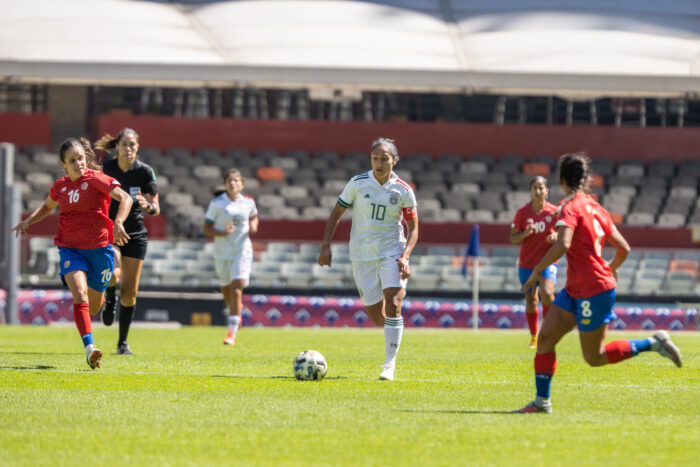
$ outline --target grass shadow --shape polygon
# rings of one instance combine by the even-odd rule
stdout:
[[[21,352],[0,352],[0,354],[13,355],[74,355],[77,353],[75,352],[23,352],[19,351]]]
[[[0,366],[0,370],[51,370],[56,369],[56,367],[44,365],[37,365],[35,366]]]
[[[283,379],[296,380],[295,376],[283,376],[279,375],[269,376],[242,375],[241,375],[213,375],[210,377],[217,378],[244,379]],[[331,377],[325,377],[324,380],[344,380],[349,378],[341,376],[335,376]]]
[[[399,412],[420,413],[434,413],[457,414],[506,414],[521,415],[512,411],[494,410],[426,410],[404,409],[400,409]]]

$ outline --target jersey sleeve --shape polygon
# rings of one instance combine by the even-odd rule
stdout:
[[[520,210],[517,210],[513,220],[511,224],[511,229],[516,229],[520,231],[524,230],[522,219],[523,218],[522,209],[518,209]]]
[[[407,190],[403,198],[403,206],[402,204],[403,212],[403,217],[406,219],[415,219],[418,217],[417,210],[417,201],[413,190]]]
[[[145,175],[146,180],[143,187],[143,193],[154,195],[158,194],[158,185],[156,180],[156,176],[153,169],[149,166],[144,167]]]
[[[217,204],[213,199],[209,204],[209,205],[205,214],[205,222],[214,223],[220,215],[221,210]]]
[[[578,212],[576,208],[578,205],[578,203],[573,201],[568,203],[564,206],[558,219],[556,223],[556,227],[564,226],[568,227],[573,230],[575,230],[579,223],[579,219]]]
[[[94,176],[90,181],[91,185],[95,187],[99,191],[106,194],[110,193],[115,187],[121,186],[121,184],[115,179],[99,171],[95,171]]]
[[[249,218],[253,218],[258,216],[258,212],[256,204],[253,198],[249,198],[251,204],[250,207]]]
[[[352,207],[357,191],[355,184],[351,179],[346,185],[339,197],[337,203],[346,209]]]
[[[55,181],[50,190],[49,194],[50,198],[54,201],[58,201],[59,184],[60,180],[56,180],[58,181]]]

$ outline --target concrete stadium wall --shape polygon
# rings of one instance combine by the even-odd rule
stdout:
[[[229,119],[203,119],[148,116],[103,115],[91,118],[91,136],[95,138],[106,132],[114,134],[126,126],[134,128],[140,134],[142,146],[164,149],[171,147],[228,149],[237,148],[252,150],[264,149],[289,150],[334,150],[342,153],[352,151],[368,151],[371,141],[380,136],[394,138],[401,154],[425,153],[435,156],[442,154],[458,154],[467,156],[477,154],[490,154],[496,157],[509,154],[557,156],[569,152],[584,150],[593,156],[621,159],[635,158],[647,161],[660,158],[676,160],[699,157],[700,129],[692,128],[627,127],[591,126],[503,125],[464,123],[426,122],[348,122]]]

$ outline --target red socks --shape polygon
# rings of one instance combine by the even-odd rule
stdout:
[[[536,354],[534,361],[535,373],[554,375],[556,368],[556,352],[550,352],[552,353]]]
[[[91,333],[91,318],[89,314],[89,303],[86,303],[73,304],[74,315],[74,319],[78,330],[81,336],[83,336],[86,334]]]
[[[538,332],[538,311],[536,310],[532,313],[525,313],[528,324],[529,329],[532,336],[536,336]]]
[[[633,356],[629,340],[617,340],[609,343],[605,345],[605,351],[607,355],[608,361],[611,364],[617,363],[621,361],[632,357]]]

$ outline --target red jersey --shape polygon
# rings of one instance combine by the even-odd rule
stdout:
[[[99,171],[88,169],[77,181],[71,181],[69,176],[65,176],[56,181],[51,188],[50,195],[51,199],[58,202],[59,208],[59,220],[57,233],[54,242],[57,246],[80,249],[91,249],[104,247],[114,242],[113,233],[113,223],[109,217],[109,208],[111,199],[109,194],[115,186],[120,186],[119,182]]]
[[[616,228],[608,212],[594,199],[582,193],[577,193],[573,200],[566,204],[562,211],[556,227],[563,225],[573,229],[573,235],[570,248],[567,252],[567,281],[565,289],[571,297],[578,299],[591,297],[612,289],[617,285],[608,263],[602,258],[602,254],[605,238],[613,232]]]
[[[519,267],[529,269],[533,269],[545,255],[552,245],[545,240],[555,229],[554,225],[556,220],[554,214],[556,207],[554,204],[545,201],[542,211],[538,213],[534,211],[530,203],[526,204],[516,212],[511,228],[521,231],[525,231],[528,223],[531,221],[534,225],[534,233],[522,240],[519,258]]]

